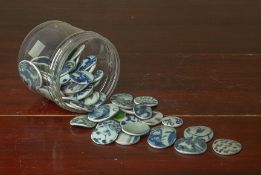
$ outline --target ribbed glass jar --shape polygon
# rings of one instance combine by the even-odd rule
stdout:
[[[107,99],[110,97],[116,86],[119,77],[120,69],[120,62],[117,50],[109,40],[95,32],[82,30],[62,21],[47,21],[37,26],[31,30],[24,40],[21,46],[18,57],[18,67],[20,75],[22,79],[30,89],[53,101],[61,107],[67,110],[81,113],[86,111],[73,108],[65,103],[64,95],[61,91],[60,79],[64,65],[70,56],[78,50],[82,50],[79,56],[80,61],[84,59],[89,55],[94,55],[97,59],[95,70],[101,70],[104,72],[104,76],[94,90],[105,94]]]

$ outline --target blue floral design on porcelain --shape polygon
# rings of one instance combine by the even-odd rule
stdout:
[[[152,129],[148,138],[148,140],[147,140],[149,145],[155,148],[165,148],[174,144],[174,143],[176,139],[176,130],[174,128],[166,126],[160,126]]]
[[[92,55],[88,56],[87,55],[86,59],[80,61],[79,65],[77,69],[79,71],[84,71],[89,70],[92,66],[96,64],[97,60],[96,56]]]
[[[123,126],[131,122],[137,122],[142,121],[140,119],[135,116],[131,115],[126,115],[126,116],[120,123],[121,126]]]
[[[120,124],[116,121],[110,119],[99,123],[98,124],[96,128],[100,127],[107,126],[112,130],[116,130],[118,133],[121,132],[122,129]]]
[[[114,116],[119,110],[120,109],[116,106],[112,104],[102,104],[104,105],[100,105],[97,109],[96,107],[93,112],[89,114],[88,119],[95,122],[99,122],[104,121]]]
[[[141,119],[148,119],[152,117],[152,111],[151,107],[140,104],[138,104],[134,106],[134,109],[133,109],[136,116]]]
[[[165,122],[164,123],[168,126],[173,126],[175,124],[171,119],[167,119],[163,121]]]
[[[96,108],[97,108],[105,102],[106,98],[106,94],[105,94],[101,92],[98,93],[100,94],[99,97],[98,101],[91,105],[89,105],[90,107],[95,109]]]
[[[96,127],[96,129],[92,132],[91,137],[91,138],[95,143],[100,144],[109,144],[113,142],[117,139],[118,134],[117,130],[116,130],[112,128],[107,125],[103,125],[103,126]]]
[[[90,85],[88,86],[82,90],[78,92],[77,92],[74,94],[73,94],[72,98],[79,100],[80,100],[91,94],[93,91],[93,87],[94,86]]]
[[[64,76],[60,77],[60,85],[62,85],[62,86],[66,84],[70,81],[70,77],[69,74],[65,74]]]
[[[202,139],[206,142],[210,141],[213,137],[214,136],[214,132],[209,127],[203,126],[193,126],[186,128],[184,131],[184,137],[186,138],[190,138],[190,137],[195,139],[198,138]]]
[[[110,107],[107,105],[102,105],[98,107],[99,108],[94,109],[94,111],[90,113],[89,113],[88,117],[90,120],[95,119],[96,119],[110,113]]]
[[[19,71],[20,75],[25,83],[27,84],[30,89],[35,90],[36,90],[42,86],[42,77],[40,72],[36,66],[31,62],[26,60],[24,60],[20,62],[18,68],[19,66]]]
[[[112,103],[124,109],[132,109],[133,107],[133,96],[131,94],[125,93],[119,93],[112,95],[110,99]]]
[[[71,74],[70,75],[71,80],[79,84],[87,84],[87,85],[93,82],[94,78],[92,74],[88,72],[80,71],[76,71]]]
[[[66,61],[63,66],[61,73],[61,76],[63,76],[69,73],[75,69],[76,67],[76,66],[75,62],[70,61]]]
[[[205,141],[201,139],[185,138],[179,138],[175,143],[175,149],[179,152],[185,154],[200,154],[204,153],[207,149],[207,145]]]
[[[98,70],[96,71],[95,71],[93,75],[94,77],[94,78],[93,82],[97,82],[101,80],[104,75],[104,72],[102,70]]]
[[[80,84],[70,81],[68,83],[61,87],[62,92],[66,95],[71,95],[78,92],[82,90],[88,86],[87,84]]]
[[[162,120],[162,124],[168,126],[174,127],[178,127],[182,125],[183,124],[183,120],[180,118],[176,116],[166,116],[168,117],[164,117]]]

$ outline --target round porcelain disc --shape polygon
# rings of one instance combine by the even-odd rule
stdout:
[[[127,114],[134,115],[136,114],[134,112],[133,109],[128,109],[120,108],[120,110]]]
[[[85,105],[80,101],[71,100],[67,99],[66,101],[65,99],[65,104],[69,107],[74,109],[82,111],[89,112],[93,111],[93,108],[91,108]]]
[[[71,74],[70,75],[71,80],[75,82],[75,83],[82,84],[86,84],[88,85],[93,82],[94,78],[94,77],[91,73],[83,71],[76,71]]]
[[[113,130],[115,130],[119,133],[122,131],[121,126],[119,123],[120,122],[115,121],[111,119],[107,120],[106,120],[97,124],[96,128],[104,126],[108,126]]]
[[[78,126],[82,127],[91,128],[95,127],[96,123],[89,120],[87,115],[81,115],[79,116],[78,116],[74,118],[70,121],[70,125],[74,126]]]
[[[121,126],[123,126],[131,122],[140,122],[141,120],[135,116],[131,115],[126,115],[125,118],[122,119],[120,123]]]
[[[74,70],[75,70],[76,66],[75,62],[70,61],[66,61],[63,66],[61,73],[61,77],[67,74],[68,74]]]
[[[95,104],[99,101],[100,97],[100,93],[96,91],[97,92],[94,92],[89,96],[84,99],[83,100],[84,104],[88,106],[94,105]]]
[[[61,91],[62,91],[64,95],[70,96],[78,92],[83,90],[84,89],[89,85],[85,84],[78,84],[74,82],[70,81],[72,82],[69,82],[63,86],[61,87]]]
[[[94,109],[99,107],[100,105],[104,104],[104,103],[106,100],[106,96],[103,92],[99,92],[99,100],[95,103],[89,106],[93,108],[94,108]]]
[[[242,148],[242,145],[238,142],[234,140],[228,139],[217,139],[213,142],[212,146],[213,150],[218,154],[223,155],[234,155],[240,152]]]
[[[94,65],[96,64],[97,60],[96,56],[91,55],[89,56],[88,56],[84,59],[79,62],[77,69],[79,71],[88,71],[88,69],[89,69]]]
[[[65,76],[60,77],[60,85],[62,85],[62,86],[68,83],[71,79],[70,80],[70,75],[68,74],[63,75]]]
[[[93,73],[93,72],[95,69],[97,65],[95,64],[94,63],[91,67],[86,70],[87,71],[91,73]]]
[[[123,132],[121,132],[118,136],[118,137],[115,142],[121,145],[131,145],[135,144],[140,140],[140,136],[135,136],[127,134]]]
[[[121,108],[128,109],[132,109],[133,107],[133,96],[129,94],[125,93],[119,93],[112,95],[110,99],[112,103],[120,107]]]
[[[93,91],[93,87],[94,86],[90,85],[88,86],[82,90],[73,94],[71,97],[72,98],[78,100],[84,99],[85,98],[90,95],[91,95],[91,94]]]
[[[102,104],[104,105],[100,105],[97,109],[96,107],[93,112],[88,114],[88,119],[94,122],[99,122],[104,121],[114,116],[119,110],[119,109],[116,105],[110,104]]]
[[[127,134],[137,136],[139,136],[147,134],[150,130],[150,128],[146,123],[142,122],[129,122],[131,123],[127,123],[127,124],[122,126],[122,131],[126,133]]]
[[[144,120],[142,121],[151,126],[154,126],[160,123],[161,123],[162,117],[163,119],[163,114],[162,113],[157,111],[153,111],[152,113],[152,117],[150,119]]]
[[[31,89],[37,89],[41,87],[43,82],[41,74],[37,67],[31,62],[26,60],[24,60],[20,62],[18,68],[19,66],[19,71],[20,75],[23,80],[28,86]]]
[[[177,152],[184,154],[188,154],[192,155],[201,154],[207,151],[207,145],[205,141],[201,139],[185,138],[180,138],[175,142],[174,147],[175,148]]]
[[[149,136],[147,140],[148,143],[151,147],[159,149],[168,147],[174,144],[174,143],[176,139],[176,131],[173,127],[165,126],[157,126],[159,127],[154,127],[151,131]]]
[[[166,116],[168,117],[164,117],[162,120],[162,124],[166,126],[177,127],[181,126],[183,124],[183,120],[180,118],[176,116]]]
[[[94,80],[93,81],[94,83],[100,81],[104,75],[104,72],[102,70],[98,70],[94,72],[93,77],[94,75]]]
[[[139,104],[137,105],[135,105],[133,109],[136,116],[141,119],[144,120],[148,119],[152,117],[152,111],[151,107]]]
[[[96,143],[97,144],[109,144],[113,142],[117,139],[118,135],[118,132],[107,125],[103,125],[105,126],[101,126],[94,129],[91,135],[91,137],[92,141]]]
[[[141,104],[152,107],[155,106],[159,105],[158,104],[158,100],[153,97],[149,96],[139,96],[134,98],[134,103],[137,104]]]
[[[209,127],[203,126],[193,126],[186,128],[184,131],[184,137],[186,138],[190,138],[190,137],[194,138],[198,138],[202,139],[206,142],[210,141],[213,137],[214,136],[214,132]]]

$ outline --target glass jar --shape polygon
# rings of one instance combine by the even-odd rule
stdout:
[[[61,78],[67,65],[68,60],[72,62],[72,56],[76,64],[74,69],[88,57],[85,56],[96,57],[96,64],[91,67],[92,71],[102,70],[104,74],[102,78],[93,89],[93,92],[98,92],[105,95],[103,101],[107,100],[115,88],[119,77],[120,69],[120,63],[118,53],[115,47],[109,40],[95,32],[82,30],[62,21],[47,21],[37,26],[31,30],[22,43],[18,57],[18,67],[21,78],[31,90],[53,101],[61,107],[69,111],[82,113],[87,111],[68,104],[68,96],[64,95],[61,89],[62,87]]]

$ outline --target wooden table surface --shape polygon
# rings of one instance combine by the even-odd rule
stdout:
[[[188,0],[183,1],[171,0],[162,1],[158,0],[145,0],[141,1],[129,0],[124,1],[84,0],[69,1],[47,0],[8,1],[0,0],[0,89],[1,93],[0,106],[0,175],[44,175],[123,174],[232,174],[261,174],[261,27],[261,2],[256,0],[249,1],[239,0],[226,1]],[[115,92],[128,92],[135,96],[142,95],[150,95],[156,97],[160,103],[156,109],[165,114],[175,114],[181,116],[184,121],[184,125],[176,130],[181,138],[184,128],[193,125],[205,125],[211,127],[215,133],[215,138],[229,138],[237,140],[242,143],[243,149],[240,154],[228,157],[216,155],[212,150],[210,141],[208,150],[205,154],[197,156],[187,156],[176,153],[173,147],[161,150],[153,149],[146,144],[146,135],[138,144],[131,146],[122,146],[115,144],[104,146],[94,144],[90,139],[91,129],[71,128],[68,123],[74,114],[57,107],[54,103],[29,91],[19,78],[17,70],[17,57],[20,45],[24,37],[35,25],[50,19],[61,20],[83,29],[95,31],[110,39],[116,46],[120,55],[121,63],[121,72],[119,81]]]

